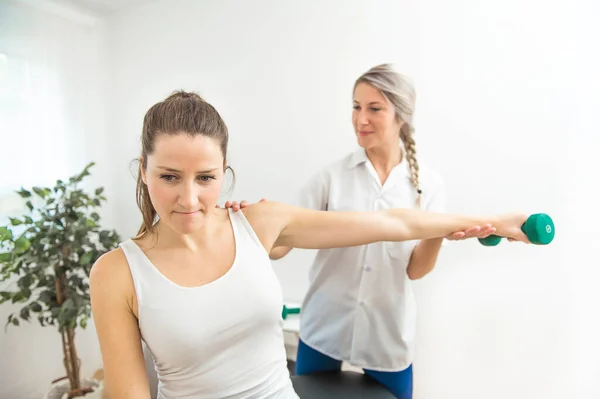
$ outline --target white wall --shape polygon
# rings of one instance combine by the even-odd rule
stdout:
[[[444,248],[436,271],[415,285],[419,310],[419,345],[415,367],[415,399],[469,398],[598,398],[600,355],[596,304],[600,298],[596,288],[598,261],[587,253],[594,247],[592,197],[588,192],[598,166],[582,164],[582,159],[594,159],[592,138],[598,81],[592,82],[598,64],[593,55],[598,7],[590,1],[576,3],[508,0],[503,2],[457,1],[372,1],[255,2],[161,0],[114,15],[106,22],[107,56],[86,64],[102,80],[70,85],[87,93],[70,97],[100,104],[106,94],[106,112],[96,111],[78,121],[89,129],[78,145],[90,157],[103,161],[97,180],[108,187],[112,207],[106,211],[108,220],[125,236],[134,234],[141,220],[135,204],[135,182],[129,162],[138,155],[142,118],[147,109],[175,89],[197,90],[219,109],[231,131],[230,160],[239,178],[232,199],[293,201],[299,185],[318,169],[356,147],[350,123],[351,90],[354,79],[367,68],[382,62],[395,62],[416,81],[418,90],[417,141],[419,161],[435,166],[446,179],[449,211],[481,214],[519,210],[550,213],[559,229],[554,243],[546,248],[503,243],[497,248],[483,248],[475,242],[461,242]],[[59,343],[52,334],[27,326],[0,336],[1,370],[16,370],[0,377],[8,397],[39,396],[40,385],[60,373]],[[299,301],[305,292],[312,252],[297,251],[274,265],[289,301]],[[102,27],[82,28],[61,22],[54,34],[73,38],[72,29],[86,33],[77,44],[92,41],[103,45]],[[99,363],[99,353],[88,331],[82,361],[89,372]],[[32,24],[14,24],[10,29],[32,35]],[[16,345],[25,343],[31,350],[18,358]],[[84,62],[64,45],[66,59]],[[87,95],[90,85],[107,91]],[[9,310],[1,308],[0,320]]]
[[[396,62],[416,80],[418,91],[417,141],[419,158],[439,169],[447,181],[449,211],[481,214],[518,210],[550,213],[558,228],[555,242],[547,247],[503,244],[496,248],[485,248],[472,241],[445,247],[436,271],[427,278],[415,283],[420,311],[418,355],[416,361],[416,398],[593,398],[595,358],[584,351],[596,348],[575,343],[576,327],[591,326],[573,311],[581,299],[576,272],[572,269],[573,242],[567,240],[574,182],[564,168],[566,141],[576,126],[578,107],[576,42],[577,6],[556,2],[411,1],[294,2],[160,1],[117,16],[110,21],[110,41],[114,64],[113,133],[121,137],[114,179],[119,183],[119,229],[133,235],[140,221],[134,202],[134,180],[126,171],[128,162],[138,154],[142,118],[147,108],[176,89],[197,90],[220,110],[231,130],[230,162],[239,174],[233,199],[255,201],[263,197],[291,202],[297,189],[314,171],[356,147],[350,123],[351,88],[354,79],[367,68],[381,62]],[[305,291],[311,252],[297,251],[275,265],[288,300],[300,300]]]
[[[597,284],[600,279],[600,261],[597,254],[600,247],[597,241],[597,226],[600,226],[598,177],[600,170],[600,161],[598,154],[600,124],[597,114],[600,107],[600,55],[596,50],[599,33],[598,18],[600,14],[600,4],[591,0],[579,1],[576,13],[577,33],[575,44],[578,48],[576,71],[569,73],[569,77],[577,86],[576,96],[568,100],[573,102],[577,111],[573,117],[571,126],[565,135],[566,145],[563,172],[567,183],[562,189],[565,193],[568,212],[569,236],[564,238],[567,240],[565,257],[575,292],[575,304],[570,311],[576,316],[576,324],[571,326],[575,336],[574,346],[576,373],[575,382],[580,398],[600,398],[600,339],[600,319],[598,308],[600,301],[600,291]]]
[[[21,215],[8,194],[22,185],[52,185],[56,179],[68,177],[78,172],[91,160],[98,162],[89,181],[90,186],[105,185],[110,198],[112,190],[106,148],[105,110],[106,66],[105,35],[101,24],[92,24],[91,18],[70,19],[30,6],[14,2],[4,2],[0,7],[0,53],[10,58],[18,57],[36,68],[38,73],[28,84],[28,92],[21,93],[23,102],[31,104],[16,126],[11,118],[0,120],[1,179],[0,218],[4,222],[9,214]],[[3,304],[0,308],[0,398],[42,398],[49,387],[51,381],[65,375],[60,335],[53,327],[40,327],[35,317],[31,323],[22,322],[20,327],[4,328],[8,315],[21,309],[15,305]],[[87,330],[79,332],[76,338],[84,376],[89,376],[102,365],[93,323],[89,323]],[[111,226],[112,213],[107,209],[102,216],[107,227]],[[4,75],[0,90],[7,90],[6,82],[12,82],[14,78]],[[22,104],[13,104],[17,110]]]

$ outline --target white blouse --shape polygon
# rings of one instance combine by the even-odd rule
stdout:
[[[410,282],[406,271],[412,252],[419,241],[382,242],[361,246],[319,250],[309,273],[310,286],[304,299],[300,319],[300,339],[309,346],[333,358],[344,361],[356,367],[382,371],[401,371],[411,365],[414,351],[416,320],[416,309]],[[318,173],[302,188],[299,205],[311,209],[334,211],[369,211],[393,208],[414,208],[417,192],[411,184],[408,163],[405,158],[393,169],[383,186],[380,181],[375,170],[364,149],[360,148],[356,151],[330,165]],[[440,212],[445,211],[443,182],[440,175],[420,164],[420,185],[423,193],[422,209]]]

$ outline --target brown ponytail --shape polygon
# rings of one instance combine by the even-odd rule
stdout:
[[[146,169],[146,162],[145,157],[141,162],[138,172],[136,187],[136,199],[137,205],[142,214],[143,220],[137,234],[137,238],[141,238],[153,231],[154,224],[156,220],[157,213],[151,201],[147,185],[143,182],[142,175],[142,168]]]

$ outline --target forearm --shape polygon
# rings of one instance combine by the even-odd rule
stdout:
[[[476,225],[492,224],[491,225],[499,228],[499,235],[502,228],[499,217],[489,216],[471,216],[432,212],[425,211],[414,209],[401,209],[398,208],[380,211],[386,216],[380,219],[380,226],[382,233],[385,237],[382,241],[426,240],[436,238],[441,238],[457,231],[462,231]]]
[[[407,275],[412,280],[420,279],[432,271],[436,264],[443,240],[443,238],[434,238],[432,239],[422,240],[415,248],[412,253],[407,269]]]

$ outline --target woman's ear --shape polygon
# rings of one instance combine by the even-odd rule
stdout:
[[[402,134],[402,128],[405,123],[403,120],[398,117],[396,117],[396,120],[398,124],[398,130],[400,137]]]
[[[146,169],[144,167],[144,159],[140,155],[139,162],[140,173],[143,183],[147,185]]]

